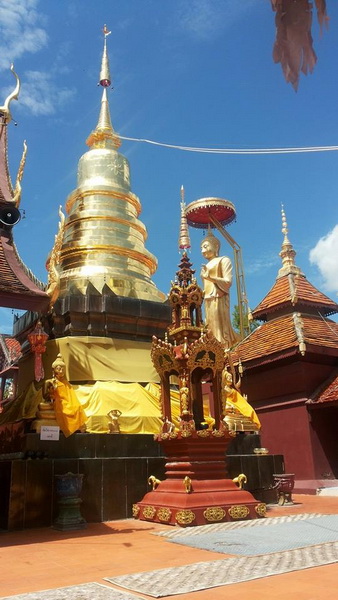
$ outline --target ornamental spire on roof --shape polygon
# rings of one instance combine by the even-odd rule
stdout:
[[[94,131],[89,136],[86,142],[88,146],[93,147],[119,148],[121,144],[121,141],[117,133],[115,132],[111,121],[107,91],[111,84],[111,79],[107,49],[107,38],[111,33],[105,24],[103,29],[104,39],[104,44],[99,79],[99,83],[103,88],[100,111],[97,125]]]
[[[288,227],[286,219],[286,215],[284,210],[284,206],[282,205],[281,213],[282,215],[282,233],[284,234],[284,238],[280,254],[282,261],[283,266],[278,273],[277,279],[283,276],[291,274],[302,274],[300,268],[295,265],[295,260],[296,253],[291,243],[288,238]]]
[[[184,187],[182,184],[181,189],[181,201],[180,205],[181,211],[180,225],[179,242],[179,250],[185,250],[190,248],[191,246],[189,233],[186,215],[186,207],[185,200]]]

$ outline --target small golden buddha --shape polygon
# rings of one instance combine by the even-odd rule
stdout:
[[[52,403],[57,424],[66,437],[77,431],[84,431],[87,418],[85,413],[80,403],[72,386],[68,381],[65,372],[66,365],[60,353],[52,364],[53,374],[52,379],[46,380],[43,387],[43,396],[46,402]]]
[[[241,394],[233,385],[233,378],[231,373],[225,369],[224,369],[222,377],[222,400],[224,417],[223,420],[230,432],[245,432],[259,431],[260,427],[260,422],[255,411],[248,402],[246,396]]]

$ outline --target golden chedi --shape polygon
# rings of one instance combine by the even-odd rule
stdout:
[[[63,297],[78,290],[85,295],[89,287],[99,293],[108,288],[118,296],[161,302],[165,302],[165,295],[157,289],[151,278],[157,267],[157,259],[144,247],[147,236],[146,226],[138,219],[141,209],[140,199],[131,191],[129,161],[118,150],[122,142],[112,125],[110,114],[107,91],[111,84],[111,79],[106,44],[106,39],[109,33],[105,26],[104,33],[104,48],[100,76],[100,84],[103,88],[101,107],[96,127],[86,140],[90,150],[79,159],[77,188],[71,193],[66,202],[68,217],[65,223],[61,248],[58,259],[59,283],[59,296]]]

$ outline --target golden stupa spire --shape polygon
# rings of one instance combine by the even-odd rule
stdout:
[[[182,185],[180,190],[181,194],[181,200],[180,205],[181,211],[180,224],[179,245],[179,249],[184,251],[190,248],[191,246],[189,233],[186,215],[186,210],[185,197],[184,186]]]
[[[106,293],[109,289],[117,296],[153,301],[164,302],[166,297],[155,285],[151,279],[157,268],[157,259],[145,246],[147,235],[146,227],[138,218],[141,212],[141,202],[131,189],[129,161],[119,151],[120,141],[111,124],[107,94],[111,81],[107,51],[107,38],[110,33],[105,25],[103,30],[104,44],[100,76],[100,84],[103,89],[101,108],[97,125],[86,142],[91,147],[81,157],[78,164],[77,187],[68,197],[66,205],[67,216],[64,226],[58,266],[60,281],[60,300],[70,294],[90,295],[93,291],[100,294]]]
[[[295,260],[296,253],[291,243],[288,238],[288,227],[284,207],[283,204],[281,208],[282,222],[282,232],[284,237],[281,249],[280,256],[282,260],[282,267],[278,273],[278,278],[290,274],[301,274],[300,268],[296,266],[294,258]]]
[[[107,89],[111,84],[111,79],[107,49],[107,38],[111,33],[105,24],[103,29],[104,39],[104,44],[99,79],[99,83],[103,88],[99,117],[97,125],[94,131],[91,133],[86,141],[87,145],[91,147],[108,147],[119,148],[121,145],[121,140],[114,130],[111,120],[107,93]]]

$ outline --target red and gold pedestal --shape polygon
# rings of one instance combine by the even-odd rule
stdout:
[[[209,430],[193,431],[189,436],[184,436],[185,432],[170,434],[161,434],[157,440],[162,443],[166,455],[168,459],[166,465],[166,479],[160,482],[153,477],[153,490],[147,493],[142,500],[133,506],[133,516],[141,520],[179,526],[183,527],[264,517],[266,512],[266,505],[254,499],[251,493],[238,487],[232,480],[227,478],[225,453],[232,438],[227,431]]]

